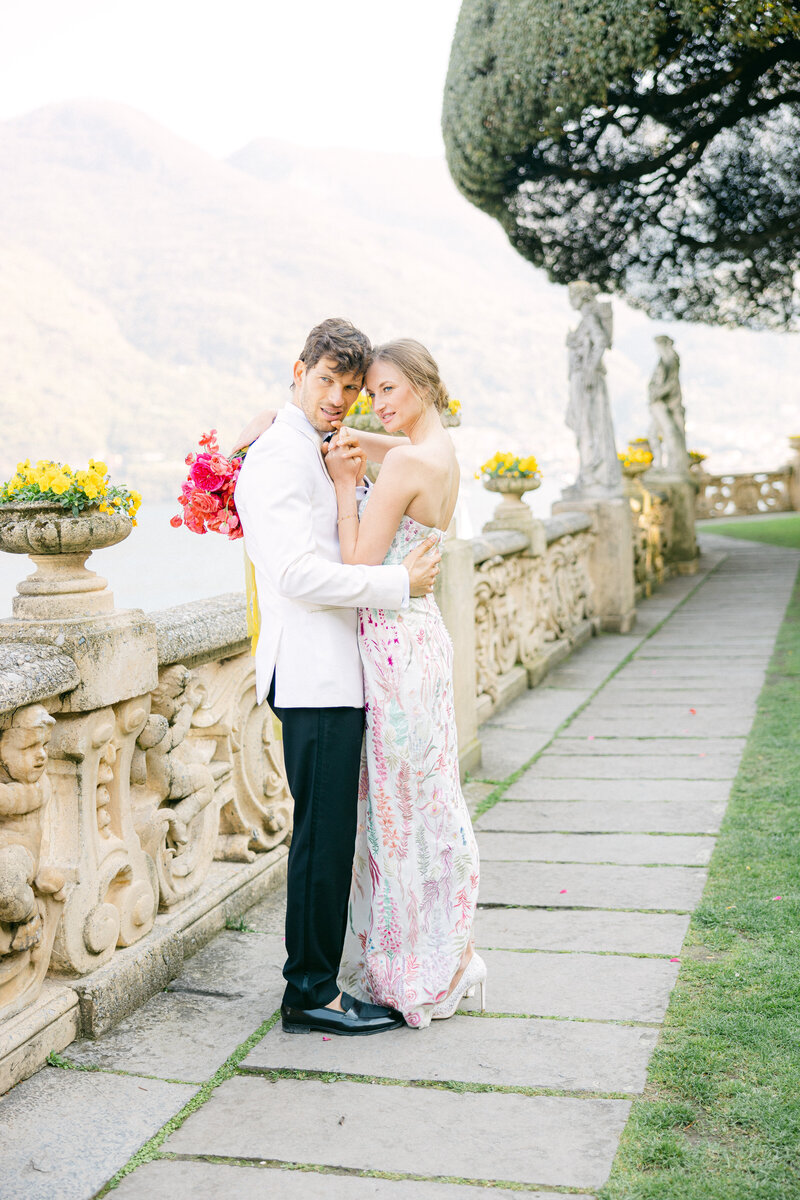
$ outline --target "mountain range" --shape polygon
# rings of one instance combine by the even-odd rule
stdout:
[[[191,145],[137,111],[105,102],[75,101],[42,109],[0,125],[0,387],[4,432],[0,447],[0,477],[5,478],[20,458],[48,457],[81,464],[94,455],[152,500],[173,497],[181,482],[184,456],[204,430],[217,427],[224,447],[256,409],[285,400],[291,367],[309,328],[326,315],[347,315],[376,339],[415,335],[432,349],[452,394],[463,402],[463,423],[455,437],[466,474],[498,448],[536,454],[550,482],[567,481],[576,463],[574,442],[563,421],[567,395],[565,335],[576,320],[564,293],[513,251],[496,223],[470,206],[457,192],[442,161],[362,151],[316,151],[268,140],[253,141],[224,162]],[[668,331],[680,353],[690,441],[718,469],[769,468],[787,459],[786,435],[800,432],[796,382],[800,374],[800,336],[657,323],[615,300],[615,343],[606,360],[619,445],[647,430],[646,387],[656,360],[652,337]]]

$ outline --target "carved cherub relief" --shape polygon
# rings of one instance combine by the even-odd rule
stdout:
[[[64,899],[65,876],[51,863],[46,861],[44,815],[51,798],[51,785],[45,772],[48,744],[55,721],[42,705],[31,705],[17,710],[10,723],[0,734],[0,958],[20,954],[19,971],[8,969],[0,978],[0,1002],[7,1001],[20,989],[10,986],[18,974],[22,974],[31,959],[23,952],[32,951],[46,940],[51,944],[53,929],[46,938],[43,917],[45,910],[43,898],[50,897],[59,902]],[[43,977],[46,964],[37,974]]]
[[[214,775],[206,764],[190,761],[180,751],[191,725],[194,714],[204,698],[204,690],[193,683],[190,671],[180,664],[163,670],[151,698],[151,714],[137,741],[137,746],[145,752],[147,785],[171,805],[168,818],[173,839],[179,846],[187,841],[187,829],[192,820],[212,801],[214,794]]]

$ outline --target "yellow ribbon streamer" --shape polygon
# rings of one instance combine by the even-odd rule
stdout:
[[[251,654],[255,656],[260,630],[261,623],[254,566],[245,549],[244,556],[246,604],[247,630],[251,640]]]

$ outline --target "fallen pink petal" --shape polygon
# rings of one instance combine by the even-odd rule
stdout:
[[[331,1038],[327,1036],[323,1035],[322,1040],[325,1041],[331,1041]]]
[[[561,889],[559,894],[566,894],[567,890],[568,889]]]
[[[774,900],[782,900],[782,896],[778,895],[771,898]]]
[[[674,957],[669,960],[672,963],[677,963],[681,960],[680,959],[676,957]]]

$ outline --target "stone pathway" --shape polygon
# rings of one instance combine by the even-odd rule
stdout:
[[[640,1091],[676,975],[689,915],[700,899],[713,846],[800,558],[795,552],[707,537],[701,577],[673,580],[643,606],[633,635],[595,639],[483,729],[485,778],[468,789],[476,802],[514,775],[502,798],[477,821],[483,871],[476,939],[489,966],[488,1014],[466,1011],[429,1029],[357,1040],[283,1035],[278,1024],[263,1032],[282,994],[282,898],[276,895],[247,914],[252,932],[225,932],[192,959],[178,979],[101,1041],[74,1043],[64,1056],[83,1070],[45,1068],[0,1101],[3,1200],[88,1200],[190,1101],[195,1110],[160,1134],[159,1156],[128,1174],[115,1194],[125,1200],[279,1197],[283,1200],[478,1200],[492,1181],[491,1197],[589,1195],[606,1180],[632,1098]]]

